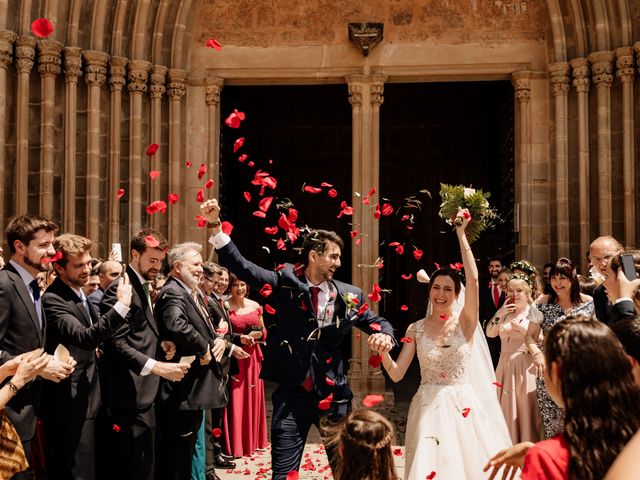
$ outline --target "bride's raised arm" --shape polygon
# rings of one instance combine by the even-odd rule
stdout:
[[[471,221],[473,221],[467,209],[460,209],[457,214],[454,222],[460,246],[465,275],[465,300],[463,308],[460,314],[459,321],[466,338],[470,340],[473,336],[478,324],[479,312],[479,275],[475,259],[465,233],[466,228]]]

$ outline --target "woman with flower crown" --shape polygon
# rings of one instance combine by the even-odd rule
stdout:
[[[493,338],[499,336],[501,341],[501,351],[496,373],[496,382],[498,398],[508,425],[512,441],[516,443],[525,441],[536,442],[540,437],[540,414],[536,394],[536,371],[532,357],[525,344],[525,337],[529,324],[529,316],[532,303],[533,280],[527,275],[517,273],[510,275],[506,287],[507,299],[486,326],[487,336]]]
[[[419,388],[411,403],[407,418],[405,480],[423,480],[427,478],[462,479],[470,480],[488,478],[482,471],[484,465],[498,447],[511,445],[508,428],[496,397],[492,364],[485,338],[478,326],[478,270],[465,232],[472,218],[467,209],[459,209],[453,220],[460,246],[466,280],[466,295],[463,291],[459,272],[447,267],[437,270],[432,276],[429,286],[429,306],[426,317],[410,325],[399,357],[395,362],[386,350],[383,354],[382,364],[394,382],[402,380],[416,352],[420,363],[422,380]]]

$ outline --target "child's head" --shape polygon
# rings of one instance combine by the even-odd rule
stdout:
[[[640,392],[633,379],[630,363],[622,345],[610,328],[595,319],[581,316],[570,317],[554,325],[545,341],[545,384],[551,396],[565,411],[565,427],[564,434],[570,453],[570,479],[601,479],[617,455],[640,426],[640,413],[637,407],[640,402]]]
[[[329,444],[335,447],[338,458],[338,466],[335,476],[335,480],[397,480],[392,449],[392,443],[394,436],[394,430],[392,425],[385,417],[371,410],[363,409],[348,414],[342,422],[334,428]]]

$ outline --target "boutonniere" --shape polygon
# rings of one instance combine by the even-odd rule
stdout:
[[[228,301],[225,301],[224,300],[223,305],[225,309],[225,310],[229,311],[230,309],[230,305]]]
[[[347,310],[353,310],[357,309],[360,302],[356,294],[349,292],[345,292],[342,296],[347,306]]]

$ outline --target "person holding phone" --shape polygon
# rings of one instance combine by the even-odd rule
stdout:
[[[496,373],[496,383],[498,398],[506,420],[511,438],[514,444],[524,441],[537,441],[540,436],[540,414],[536,396],[536,372],[532,357],[525,344],[525,337],[529,324],[529,315],[532,303],[533,280],[528,276],[523,274],[511,274],[506,286],[507,300],[487,324],[486,329],[487,336],[491,338],[500,337],[501,343],[501,351]]]
[[[632,250],[614,256],[606,267],[604,286],[606,290],[607,296],[613,307],[607,311],[608,323],[611,325],[621,319],[638,315],[640,312],[640,299],[638,295],[638,290],[640,287],[640,280],[637,275],[640,271],[640,250]]]

